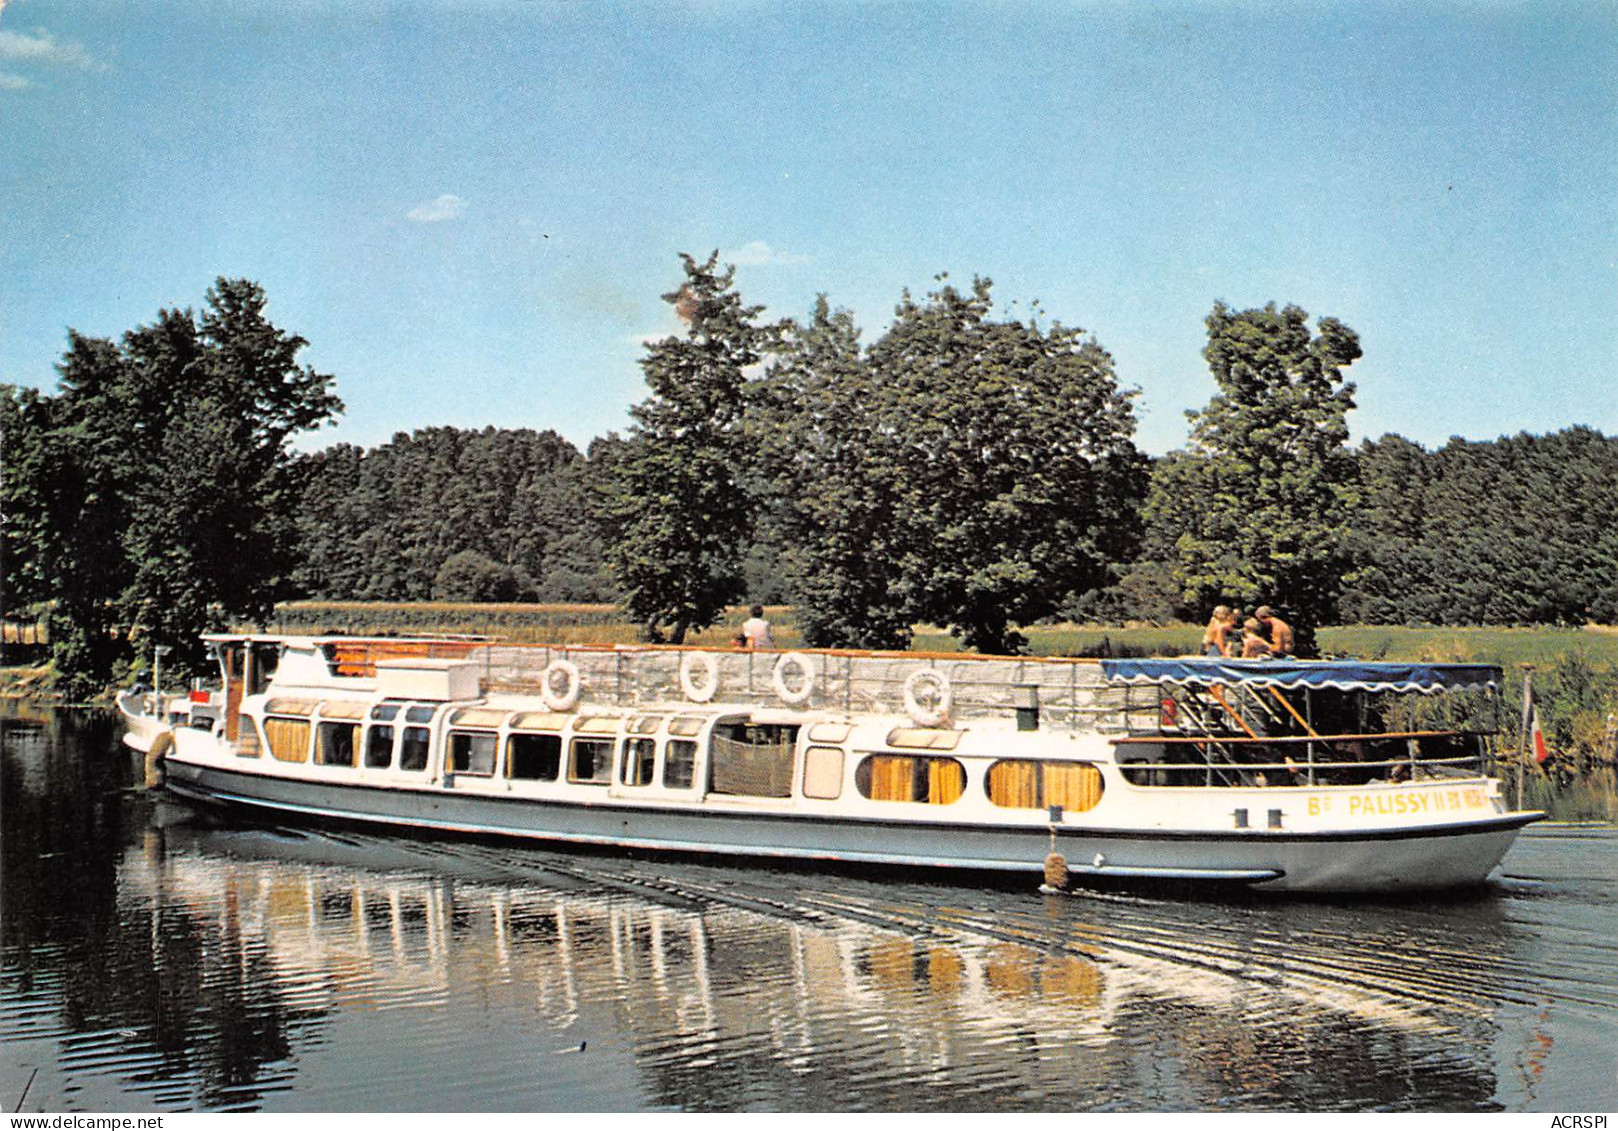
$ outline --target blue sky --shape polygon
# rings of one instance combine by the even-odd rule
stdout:
[[[723,252],[747,300],[802,318],[819,292],[855,312],[869,343],[882,333],[904,288],[924,294],[938,273],[991,276],[1002,307],[1093,330],[1139,395],[1140,445],[1160,453],[1185,442],[1184,410],[1204,405],[1214,388],[1200,354],[1210,306],[1293,302],[1361,333],[1355,437],[1396,431],[1426,444],[1583,424],[1618,433],[1618,5],[1607,3],[862,3],[306,2],[6,0],[0,13],[0,381],[51,387],[67,329],[116,336],[171,306],[197,306],[215,276],[247,276],[266,286],[273,320],[311,341],[304,359],[337,376],[346,416],[306,444],[383,442],[395,431],[436,424],[552,427],[578,444],[627,424],[626,407],[643,397],[641,341],[674,329],[661,295],[681,279],[677,253]]]

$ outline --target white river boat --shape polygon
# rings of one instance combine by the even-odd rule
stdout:
[[[1511,811],[1489,767],[1501,671],[1488,665],[1180,658],[1100,661],[832,651],[722,651],[650,646],[518,646],[466,639],[214,635],[206,638],[221,665],[218,686],[177,697],[130,692],[120,698],[129,745],[147,755],[149,779],[192,802],[430,832],[500,836],[637,851],[1026,874],[1060,882],[1169,881],[1285,892],[1391,894],[1483,884],[1536,811]]]

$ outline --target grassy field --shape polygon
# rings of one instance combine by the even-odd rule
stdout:
[[[267,630],[306,633],[463,633],[489,636],[517,643],[633,643],[639,639],[636,626],[625,621],[615,605],[578,605],[333,602],[304,601],[281,604]],[[1618,668],[1618,628],[1442,628],[1387,626],[1331,626],[1317,633],[1324,652],[1367,659],[1453,661],[1550,667],[1569,652],[1582,652],[1595,667]],[[1203,630],[1198,625],[1130,626],[1059,624],[1025,628],[1033,654],[1053,656],[1151,656],[1195,653]],[[713,646],[728,645],[748,612],[735,606],[718,626],[693,635],[689,643]],[[959,651],[959,643],[942,628],[917,625],[912,650],[935,652]],[[778,645],[791,648],[802,642],[790,606],[767,608]]]

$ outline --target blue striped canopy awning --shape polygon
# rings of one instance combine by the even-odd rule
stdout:
[[[1103,672],[1110,682],[1129,684],[1219,685],[1224,686],[1252,685],[1294,689],[1330,689],[1342,691],[1407,692],[1431,694],[1445,691],[1499,689],[1502,669],[1492,665],[1383,662],[1351,660],[1312,661],[1271,659],[1246,660],[1194,657],[1168,659],[1101,660]]]

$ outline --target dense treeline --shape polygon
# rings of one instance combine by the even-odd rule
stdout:
[[[1455,439],[1432,453],[1396,435],[1363,444],[1358,453],[1358,485],[1362,503],[1349,524],[1353,566],[1345,581],[1338,614],[1345,620],[1375,623],[1483,624],[1618,624],[1618,440],[1582,426],[1543,436],[1523,434],[1486,443]]]
[[[479,432],[440,427],[399,435],[369,452],[341,443],[305,459],[297,469],[304,486],[297,514],[298,562],[288,579],[297,595],[349,600],[598,601],[615,597],[589,511],[585,460],[575,447],[555,433],[487,428]]]
[[[1277,605],[1304,631],[1325,623],[1512,624],[1618,622],[1618,441],[1584,427],[1427,449],[1394,435],[1351,447],[1345,419],[1355,392],[1343,373],[1362,352],[1351,328],[1292,306],[1211,310],[1205,356],[1218,387],[1182,450],[1152,461],[1135,449],[1133,400],[1094,334],[996,313],[988,279],[900,298],[891,324],[868,346],[851,315],[821,298],[804,321],[764,322],[716,259],[684,259],[684,281],[666,296],[685,329],[646,348],[647,398],[632,409],[628,434],[600,437],[585,454],[551,431],[425,428],[366,451],[346,444],[298,457],[289,440],[340,411],[329,378],[295,363],[304,340],[265,321],[263,291],[246,280],[218,280],[201,315],[169,310],[115,342],[71,333],[57,394],[0,389],[0,534],[6,609],[49,608],[55,659],[64,675],[103,682],[150,642],[184,650],[196,632],[264,616],[275,599],[619,602],[648,639],[684,639],[744,599],[790,602],[807,644],[904,647],[916,622],[945,625],[968,646],[1006,652],[1024,644],[1016,626],[1057,619],[1200,620],[1216,602]]]

